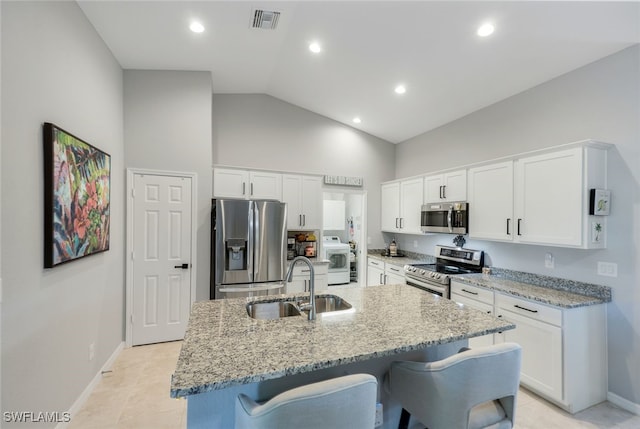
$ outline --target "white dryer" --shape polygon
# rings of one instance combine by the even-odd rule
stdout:
[[[339,237],[335,236],[325,236],[323,239],[323,244],[322,253],[323,259],[329,260],[328,273],[328,285],[345,284],[350,282],[350,246],[346,243],[342,243]]]

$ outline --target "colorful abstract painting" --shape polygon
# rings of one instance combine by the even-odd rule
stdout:
[[[43,131],[44,136],[45,210],[45,231],[44,267],[48,268],[109,249],[110,211],[110,156],[51,123],[45,123]]]

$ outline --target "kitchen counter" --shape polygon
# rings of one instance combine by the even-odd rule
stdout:
[[[469,308],[463,308],[452,302],[404,285],[384,285],[364,288],[333,288],[332,292],[348,301],[354,308],[343,312],[318,314],[317,321],[308,321],[304,315],[271,320],[255,320],[248,316],[245,307],[247,302],[266,300],[255,298],[219,300],[196,302],[193,306],[188,326],[172,380],[170,393],[173,398],[186,397],[236,386],[298,374],[441,345],[514,328],[513,324]],[[294,298],[295,294],[280,296]]]
[[[412,256],[413,255],[408,255],[400,257],[396,257],[384,256],[379,253],[373,253],[369,252],[366,256],[373,258],[395,265],[402,267],[407,264],[411,264],[430,263],[435,262],[435,258],[432,257],[430,260],[422,260]]]
[[[611,301],[611,291],[608,287],[543,276],[538,276],[525,273],[518,273],[528,276],[522,279],[527,281],[520,281],[515,275],[507,276],[488,274],[468,274],[451,277],[453,280],[468,284],[527,299],[562,308],[572,308],[602,304]]]

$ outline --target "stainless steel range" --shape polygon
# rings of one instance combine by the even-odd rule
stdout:
[[[456,275],[481,272],[484,264],[484,255],[483,251],[455,247],[440,246],[436,246],[436,264],[413,264],[404,266],[405,278],[407,285],[413,286],[446,298],[450,298],[450,276]]]

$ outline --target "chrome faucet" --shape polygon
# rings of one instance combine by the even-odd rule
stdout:
[[[314,270],[313,265],[309,259],[305,257],[301,256],[296,256],[291,262],[287,273],[285,277],[287,282],[292,282],[293,269],[298,261],[305,263],[309,267],[310,275],[310,292],[309,309],[308,320],[315,320],[316,316],[316,310],[314,276]]]

